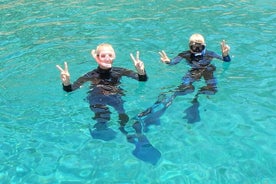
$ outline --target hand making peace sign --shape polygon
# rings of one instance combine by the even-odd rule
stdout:
[[[67,86],[70,85],[70,74],[69,74],[67,62],[64,62],[64,69],[63,69],[58,65],[55,66],[59,69],[60,73],[61,81],[62,81],[63,85]]]
[[[170,63],[170,60],[166,54],[164,50],[163,49],[160,53],[159,51],[160,59],[163,63]]]
[[[230,50],[230,46],[226,44],[226,41],[224,40],[222,40],[221,45],[222,54],[223,56],[227,56],[228,55]]]
[[[131,52],[130,56],[139,75],[145,75],[144,63],[139,59],[139,51],[137,51],[136,53],[136,57],[135,59],[133,55]]]

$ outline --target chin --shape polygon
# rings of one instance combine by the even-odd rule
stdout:
[[[110,64],[106,64],[105,65],[101,65],[99,66],[103,69],[109,69],[113,66]]]

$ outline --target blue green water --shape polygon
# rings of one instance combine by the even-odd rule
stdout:
[[[275,72],[276,66],[275,57],[275,35],[276,19],[275,2],[271,0],[222,1],[218,0],[197,1],[155,1],[151,0],[131,1],[124,0],[116,1],[61,1],[27,0],[23,1],[3,0],[0,4],[0,134],[0,183],[61,183],[65,184],[102,183],[122,184],[133,183],[244,183],[271,184],[276,182],[276,150],[275,131],[276,113]],[[199,96],[201,121],[194,124],[188,124],[183,112],[189,106],[194,94],[178,97],[161,118],[160,125],[149,127],[149,131],[145,133],[153,146],[160,151],[161,157],[156,166],[133,157],[134,145],[127,142],[125,137],[118,129],[117,115],[114,110],[110,126],[117,134],[115,140],[107,141],[92,139],[87,127],[94,124],[93,115],[84,99],[88,89],[88,85],[75,92],[68,94],[62,91],[58,71],[54,65],[68,61],[72,81],[97,66],[90,55],[90,50],[96,47],[99,43],[108,42],[114,46],[118,57],[113,65],[135,69],[128,55],[139,50],[150,80],[142,84],[126,78],[122,79],[122,86],[126,92],[124,98],[126,111],[131,118],[154,103],[159,93],[167,91],[177,86],[188,69],[184,62],[171,68],[159,62],[158,51],[164,49],[171,58],[186,49],[189,36],[196,32],[202,33],[206,37],[207,48],[220,53],[220,41],[224,38],[231,47],[232,63],[224,64],[217,60],[212,61],[217,66],[216,75],[218,82],[218,93],[213,96]],[[195,84],[196,89],[203,85],[202,81]]]

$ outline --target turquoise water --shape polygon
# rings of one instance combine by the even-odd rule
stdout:
[[[118,183],[122,184],[133,183],[250,183],[266,184],[275,183],[276,162],[275,153],[276,144],[275,137],[276,104],[275,81],[275,29],[276,23],[275,2],[271,0],[241,1],[151,1],[145,0],[134,2],[124,0],[116,1],[45,1],[41,0],[13,1],[3,0],[0,4],[1,29],[0,34],[0,150],[0,183],[75,183]],[[171,68],[159,62],[158,51],[164,49],[171,58],[186,48],[189,36],[195,32],[200,32],[205,36],[208,49],[220,53],[220,41],[224,38],[231,47],[232,63],[224,64],[217,60],[213,62],[217,66],[218,92],[215,96],[199,96],[201,121],[194,124],[188,124],[183,112],[189,106],[194,94],[178,97],[161,118],[160,125],[151,126],[145,134],[153,146],[160,151],[161,157],[157,164],[153,165],[138,159],[131,154],[135,146],[127,142],[125,136],[118,130],[117,113],[113,112],[110,126],[117,134],[114,140],[104,141],[91,138],[87,127],[94,124],[88,104],[83,100],[86,96],[88,85],[75,92],[68,94],[62,91],[58,71],[54,65],[68,62],[72,80],[97,66],[90,55],[90,50],[103,41],[112,43],[118,55],[114,65],[134,69],[128,54],[140,50],[140,58],[144,61],[150,80],[142,84],[126,78],[122,79],[122,87],[126,90],[125,107],[131,118],[154,103],[159,93],[168,91],[178,85],[188,69],[184,62]],[[196,88],[202,86],[204,82],[197,82]]]

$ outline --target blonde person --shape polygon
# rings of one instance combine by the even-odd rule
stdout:
[[[111,113],[109,107],[110,106],[114,108],[118,113],[120,126],[120,130],[124,132],[124,127],[129,119],[128,115],[125,112],[124,103],[121,97],[124,95],[124,91],[120,86],[122,76],[129,77],[134,79],[138,81],[147,81],[148,77],[145,71],[144,64],[139,58],[139,52],[137,51],[135,58],[131,53],[130,55],[133,62],[137,71],[137,72],[127,69],[119,67],[113,67],[113,63],[116,57],[115,52],[111,44],[104,43],[97,46],[97,48],[92,50],[91,54],[97,63],[98,67],[78,78],[75,82],[71,83],[70,76],[68,68],[68,64],[64,61],[64,68],[58,65],[55,66],[60,70],[60,75],[64,91],[69,92],[73,91],[80,88],[85,82],[89,82],[91,84],[87,99],[90,105],[90,109],[94,112],[95,115],[93,119],[97,122],[92,129],[90,129],[92,137],[97,139],[109,140],[114,138],[115,133],[108,128],[107,123],[109,122]]]
[[[157,149],[152,146],[146,137],[142,132],[140,122],[134,121],[130,127],[132,127],[134,131],[130,130],[131,132],[126,131],[125,127],[129,119],[128,115],[125,113],[124,104],[122,97],[124,95],[124,91],[120,86],[122,77],[129,77],[138,81],[147,81],[148,78],[145,70],[144,63],[140,60],[138,50],[135,58],[131,53],[130,56],[137,71],[135,72],[131,70],[119,67],[113,67],[113,63],[116,57],[116,55],[112,45],[105,43],[99,45],[96,49],[91,51],[92,56],[98,64],[98,67],[80,77],[73,83],[70,82],[70,76],[67,62],[64,63],[64,68],[58,65],[56,65],[59,70],[64,91],[69,92],[73,91],[81,87],[81,85],[87,82],[91,83],[87,99],[90,105],[90,109],[95,113],[94,119],[96,122],[94,126],[89,128],[91,136],[95,139],[101,139],[105,141],[108,141],[115,138],[116,133],[108,127],[108,123],[111,117],[111,112],[109,107],[113,107],[118,113],[120,126],[119,128],[122,133],[126,135],[128,142],[135,144],[135,148],[132,153],[137,158],[149,163],[156,164],[162,154]]]
[[[187,114],[185,118],[188,119],[188,123],[193,123],[201,120],[198,112],[198,108],[199,104],[197,99],[199,94],[203,94],[212,95],[217,92],[217,84],[216,79],[214,76],[214,72],[217,68],[211,63],[213,59],[218,59],[227,62],[231,61],[229,54],[230,48],[223,39],[221,43],[221,55],[218,54],[212,51],[207,50],[205,41],[204,37],[200,34],[197,33],[190,36],[189,43],[188,42],[189,49],[180,53],[172,59],[168,57],[165,51],[159,52],[161,61],[169,65],[175,65],[179,63],[183,60],[187,63],[190,67],[189,71],[183,76],[181,85],[180,85],[173,91],[173,95],[168,96],[161,94],[155,104],[150,108],[143,112],[138,115],[138,118],[143,118],[145,123],[145,120],[152,121],[152,119],[159,117],[164,113],[166,108],[171,105],[174,98],[179,95],[183,95],[194,92],[195,88],[193,85],[194,82],[204,78],[206,85],[200,88],[192,101],[192,106],[185,110],[186,114]],[[155,117],[154,114],[158,114]],[[162,105],[162,107],[159,106]]]

